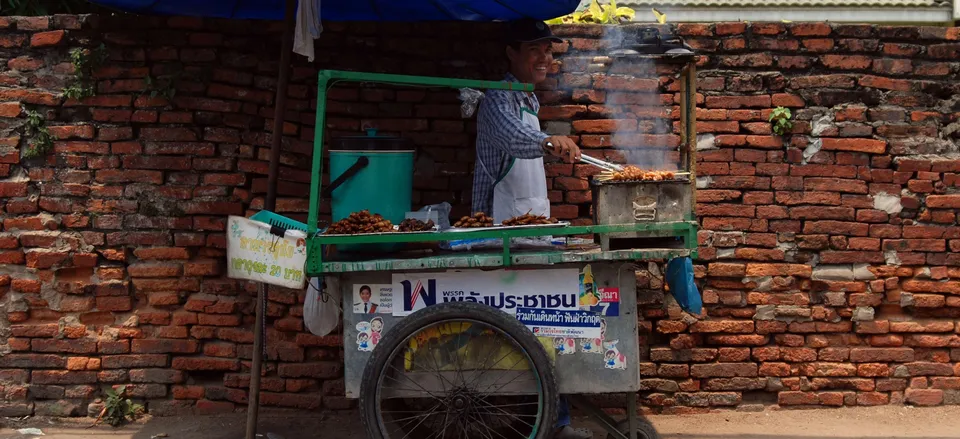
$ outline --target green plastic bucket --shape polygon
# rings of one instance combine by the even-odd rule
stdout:
[[[415,150],[408,138],[367,136],[332,138],[329,156],[331,183],[328,187],[333,220],[337,221],[347,217],[354,212],[369,210],[371,214],[379,214],[396,225],[403,221],[406,213],[412,209],[412,194]],[[399,244],[371,244],[367,245],[337,245],[339,251],[390,251],[399,248]]]

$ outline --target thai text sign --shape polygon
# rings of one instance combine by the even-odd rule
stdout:
[[[271,234],[269,225],[238,216],[230,216],[228,220],[227,238],[228,274],[229,278],[250,280],[295,289],[304,288],[306,279],[304,272],[307,253],[304,233],[296,230],[288,230],[283,237]]]

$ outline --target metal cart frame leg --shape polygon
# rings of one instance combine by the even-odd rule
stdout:
[[[629,435],[625,435],[617,429],[619,423],[581,395],[564,395],[571,404],[587,413],[591,418],[600,423],[601,427],[614,437],[620,439],[637,439],[637,425],[638,427],[636,393],[626,393],[627,407],[627,419],[629,427]]]

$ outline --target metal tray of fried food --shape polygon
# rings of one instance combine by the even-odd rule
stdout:
[[[414,231],[410,232],[404,231],[399,231],[399,225],[393,225],[393,232],[378,232],[366,233],[344,234],[322,234],[318,236],[342,237],[347,236],[368,236],[391,235],[401,235],[422,234],[439,233],[439,226],[435,225],[431,230],[421,231]]]

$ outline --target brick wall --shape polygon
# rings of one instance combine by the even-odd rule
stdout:
[[[697,271],[708,313],[699,320],[681,314],[649,271],[638,274],[644,307],[643,338],[651,347],[643,360],[643,403],[656,411],[679,412],[758,404],[803,405],[960,404],[960,259],[951,252],[960,246],[955,210],[960,207],[958,146],[958,29],[814,24],[722,23],[679,26],[682,34],[701,51],[698,103],[701,245]],[[227,412],[245,406],[252,338],[252,286],[224,278],[225,216],[259,210],[265,191],[279,25],[179,18],[0,17],[0,172],[0,393],[0,415],[84,415],[100,386],[123,383],[156,414]],[[504,67],[494,25],[442,23],[425,25],[328,24],[318,46],[317,64],[296,63],[285,118],[278,212],[304,217],[313,131],[316,67],[496,79]],[[663,68],[659,82],[622,79],[594,60],[606,44],[596,27],[557,28],[570,43],[556,47],[563,64],[541,95],[546,129],[573,136],[592,153],[618,158],[608,143],[613,127],[675,143],[671,129],[631,121],[675,117],[676,83]],[[367,125],[413,138],[422,150],[416,182],[415,203],[453,202],[459,214],[469,209],[473,122],[461,120],[455,93],[434,89],[341,88],[332,91],[328,122],[332,134],[355,133]],[[338,409],[353,407],[342,395],[341,339],[306,334],[301,320],[303,292],[275,289],[269,293],[268,359],[262,401],[267,406]],[[584,191],[589,167],[551,164],[549,177],[556,216],[588,223],[590,194]],[[59,96],[72,77],[68,51],[75,47],[98,47],[102,42],[110,59],[95,71],[97,95],[77,102]],[[41,113],[54,140],[53,152],[42,158],[24,159],[26,109]],[[795,111],[793,135],[771,136],[768,113],[781,104]],[[665,104],[665,114],[636,105],[652,95]]]

